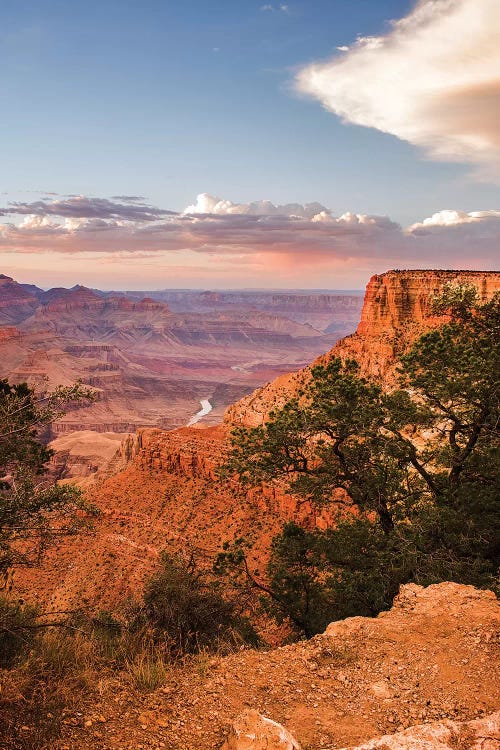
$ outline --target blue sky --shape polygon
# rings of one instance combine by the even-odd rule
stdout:
[[[319,202],[338,216],[347,213],[387,215],[405,227],[446,208],[466,212],[498,208],[498,185],[488,177],[477,180],[461,159],[437,161],[420,147],[381,130],[345,123],[315,98],[298,94],[294,82],[297,73],[310,63],[341,55],[336,47],[353,44],[358,36],[383,36],[391,32],[390,20],[406,17],[416,4],[402,0],[291,0],[286,4],[247,1],[173,2],[166,0],[102,0],[98,1],[19,0],[3,3],[0,10],[1,117],[0,122],[1,174],[0,189],[6,207],[11,200],[36,201],[38,191],[101,197],[128,195],[144,196],[151,204],[179,212],[197,200],[195,195],[205,192],[240,204],[267,199],[276,204]]]

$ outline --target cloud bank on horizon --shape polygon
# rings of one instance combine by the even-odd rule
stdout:
[[[391,24],[392,28],[386,35],[374,37],[359,37],[352,46],[341,47],[333,59],[313,63],[300,70],[296,78],[296,86],[300,92],[318,99],[326,109],[341,117],[345,122],[377,129],[422,148],[430,158],[473,164],[476,176],[495,181],[500,180],[500,3],[496,0],[421,0],[409,15]]]
[[[238,203],[204,193],[181,213],[148,205],[143,199],[73,197],[12,204],[0,209],[0,215],[8,218],[0,227],[0,252],[5,258],[14,253],[18,256],[48,254],[55,259],[65,256],[95,257],[110,264],[158,258],[169,263],[196,265],[196,256],[207,270],[211,266],[230,276],[231,271],[255,274],[262,284],[264,272],[268,272],[270,281],[276,282],[275,274],[307,284],[319,285],[327,271],[333,277],[341,268],[354,283],[363,283],[368,272],[382,271],[390,267],[432,267],[484,269],[496,266],[500,239],[500,210],[465,212],[446,209],[404,228],[386,216],[346,213],[337,217],[321,203],[276,205],[268,201]]]

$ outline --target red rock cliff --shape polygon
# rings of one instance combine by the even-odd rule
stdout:
[[[244,537],[254,545],[248,557],[253,569],[263,574],[271,538],[278,533],[285,521],[291,520],[309,527],[325,527],[329,519],[325,511],[317,510],[270,485],[248,489],[239,485],[236,480],[217,480],[216,470],[227,448],[225,429],[219,427],[205,429],[183,428],[169,432],[156,429],[146,429],[126,438],[116,456],[117,468],[125,462],[125,469],[88,487],[88,497],[102,512],[91,533],[65,539],[63,544],[50,550],[39,568],[17,571],[15,579],[16,594],[54,610],[85,605],[95,609],[115,607],[131,596],[139,596],[146,578],[157,566],[160,552],[166,548],[174,552],[195,551],[202,564],[211,565],[224,542]]]
[[[12,326],[6,326],[4,327],[0,327],[0,342],[4,342],[20,338],[21,332],[16,327]]]
[[[339,341],[331,351],[319,358],[316,362],[335,356],[355,358],[360,363],[363,374],[386,379],[391,377],[396,358],[423,332],[444,321],[431,314],[431,299],[441,291],[447,282],[469,283],[476,286],[481,301],[485,302],[500,290],[500,272],[430,270],[411,270],[407,271],[392,271],[372,277],[367,285],[361,317],[356,333]],[[309,377],[310,367],[281,376],[228,408],[225,415],[225,424],[255,426],[262,423],[271,409],[279,407],[297,390],[299,384]]]
[[[147,429],[127,438],[116,458],[116,468],[125,467],[121,472],[104,480],[102,484],[91,488],[90,498],[101,508],[102,514],[92,535],[81,535],[49,553],[41,569],[23,572],[17,579],[20,595],[29,590],[56,610],[82,603],[97,607],[108,607],[141,590],[145,578],[156,566],[160,549],[183,550],[195,549],[211,562],[224,543],[244,535],[254,545],[250,559],[251,567],[263,571],[270,540],[288,519],[312,527],[323,527],[331,521],[326,510],[320,512],[284,492],[279,486],[271,485],[248,490],[233,480],[218,480],[216,470],[227,449],[227,429],[219,426],[206,429],[184,428],[168,432],[158,429]],[[357,356],[365,372],[377,375],[389,372],[396,354],[417,334],[438,321],[430,316],[429,298],[449,280],[471,281],[477,285],[482,299],[488,299],[500,286],[500,274],[457,272],[393,272],[371,278],[368,286],[361,322],[356,333],[340,342],[326,355]],[[296,373],[284,375],[230,408],[226,417],[227,423],[259,424],[273,405],[290,397],[301,378],[306,378],[311,370],[307,368]]]

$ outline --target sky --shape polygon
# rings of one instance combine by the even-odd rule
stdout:
[[[498,0],[295,0],[268,3],[251,0],[84,0],[18,0],[0,4],[0,272],[44,287],[80,283],[105,289],[210,288],[363,288],[371,274],[394,268],[498,268],[500,235],[500,5]]]

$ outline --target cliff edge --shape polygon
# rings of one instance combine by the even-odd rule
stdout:
[[[220,750],[236,717],[250,708],[286,727],[304,750],[332,750],[354,746],[383,748],[385,744],[365,744],[373,738],[408,732],[414,725],[456,724],[485,718],[498,708],[500,696],[497,653],[500,621],[500,609],[493,593],[453,583],[441,583],[425,588],[411,584],[402,588],[391,610],[373,618],[351,618],[331,624],[324,634],[310,640],[269,651],[244,650],[225,657],[205,657],[171,670],[160,688],[144,696],[103,678],[95,695],[73,724],[70,716],[59,748],[79,750],[90,747],[108,750],[127,747],[164,748],[171,750]],[[434,744],[386,745],[407,750],[434,748]],[[452,746],[471,750],[473,743]]]
[[[480,301],[484,303],[500,290],[500,272],[436,270],[394,270],[372,277],[367,284],[360,322],[355,333],[342,339],[328,352],[317,359],[313,364],[318,364],[336,355],[343,359],[354,358],[360,363],[362,374],[387,381],[393,377],[395,361],[421,333],[444,322],[446,318],[433,316],[431,308],[433,297],[439,294],[447,283],[465,283],[475,285]],[[224,420],[228,426],[238,425],[253,427],[263,423],[271,410],[282,406],[309,377],[311,365],[296,372],[283,375],[253,392],[228,408],[225,413]]]

